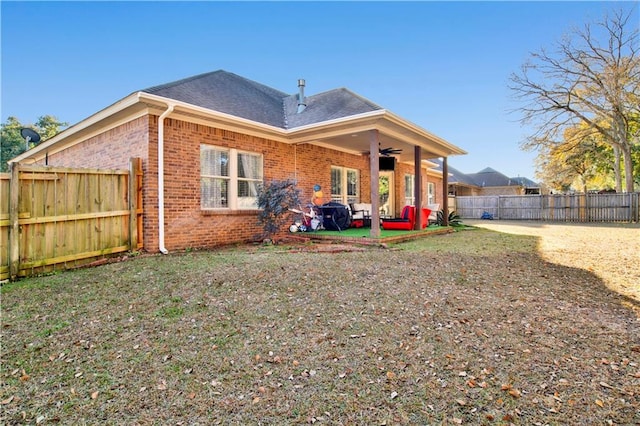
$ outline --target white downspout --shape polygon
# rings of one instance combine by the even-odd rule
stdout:
[[[158,225],[159,249],[161,253],[168,254],[168,251],[165,246],[164,229],[165,222],[164,215],[164,120],[169,114],[173,112],[175,105],[173,104],[167,104],[168,109],[161,114],[158,120]]]

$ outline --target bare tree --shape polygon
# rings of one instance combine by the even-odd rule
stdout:
[[[638,13],[636,8],[629,13],[617,12],[592,25],[587,24],[581,29],[574,30],[557,43],[552,54],[544,50],[531,54],[530,60],[522,66],[520,72],[511,74],[509,87],[523,106],[517,109],[521,114],[521,124],[532,124],[536,130],[522,145],[524,149],[553,148],[562,143],[565,129],[582,124],[602,135],[603,139],[623,159],[626,191],[633,192],[633,170],[632,145],[638,143],[638,135],[634,134],[631,117],[640,110],[640,71]],[[618,166],[616,178],[617,191],[622,189],[621,170]]]

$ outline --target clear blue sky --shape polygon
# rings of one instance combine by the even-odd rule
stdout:
[[[13,115],[26,124],[48,113],[72,125],[137,90],[206,72],[223,69],[292,94],[297,92],[297,78],[306,78],[308,95],[344,86],[466,150],[469,155],[450,157],[450,166],[471,174],[489,166],[507,175],[534,178],[533,153],[524,152],[518,147],[531,129],[522,128],[510,110],[516,106],[507,88],[508,77],[527,59],[529,52],[549,47],[571,28],[598,19],[613,8],[638,9],[637,2],[15,2],[1,1],[1,120]]]

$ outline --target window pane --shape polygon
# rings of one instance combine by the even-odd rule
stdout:
[[[415,176],[413,175],[405,174],[405,205],[415,205]]]
[[[257,197],[257,193],[258,183],[257,181],[253,181],[240,180],[238,183],[238,197]]]
[[[206,176],[229,176],[229,153],[223,150],[219,150],[204,146],[201,146],[201,175]]]
[[[331,193],[332,197],[336,195],[342,195],[342,169],[338,168],[331,168]]]
[[[413,197],[414,193],[414,176],[412,175],[405,175],[405,197]]]
[[[434,204],[435,202],[435,184],[430,182],[428,184],[428,198],[427,202],[430,204]]]
[[[358,170],[347,170],[347,195],[351,197],[352,196],[357,196],[358,194],[359,181],[358,176]]]
[[[238,153],[238,178],[258,179],[262,179],[262,156],[253,154],[243,153]]]
[[[228,181],[224,179],[209,178],[203,177],[201,183],[201,204],[202,208],[224,208],[228,207]]]

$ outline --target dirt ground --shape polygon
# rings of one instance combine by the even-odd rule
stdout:
[[[561,265],[588,270],[602,279],[610,289],[634,299],[640,302],[640,224],[564,223],[548,223],[548,222],[465,220],[466,224],[506,233],[539,237],[539,247],[542,257],[547,261]]]

